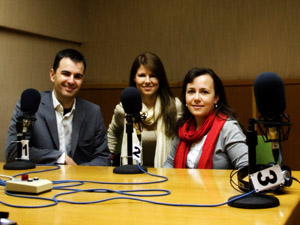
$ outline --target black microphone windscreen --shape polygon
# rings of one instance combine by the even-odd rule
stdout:
[[[21,96],[21,111],[25,113],[30,113],[35,114],[38,109],[40,103],[41,97],[40,93],[35,89],[30,88],[25,90],[24,90]]]
[[[121,94],[121,100],[125,113],[130,114],[135,114],[140,112],[142,108],[142,100],[141,95],[137,88],[133,87],[129,87],[125,89],[124,89]]]
[[[254,91],[257,108],[260,113],[264,116],[273,117],[278,115],[284,113],[286,106],[286,102],[284,86],[282,79],[276,74],[271,72],[264,72],[256,77],[254,84]]]

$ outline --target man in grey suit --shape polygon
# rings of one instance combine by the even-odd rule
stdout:
[[[53,91],[41,92],[41,101],[36,116],[36,120],[31,129],[29,140],[29,158],[31,162],[38,163],[55,163],[73,165],[91,165],[106,166],[110,165],[110,155],[107,144],[107,139],[106,130],[99,106],[78,97],[76,97],[84,79],[86,66],[86,62],[84,56],[76,50],[72,49],[66,49],[57,53],[54,62],[53,67],[50,71],[50,79],[54,85]],[[6,144],[6,158],[7,162],[14,161],[17,156],[17,133],[16,128],[17,116],[21,114],[20,99],[17,104],[8,130],[8,134]]]

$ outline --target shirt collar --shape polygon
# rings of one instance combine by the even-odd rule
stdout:
[[[53,105],[55,110],[59,109],[63,110],[63,107],[61,103],[59,102],[54,93],[54,91],[52,91],[52,93]],[[76,97],[74,100],[74,102],[72,107],[71,114],[75,109],[76,101]]]

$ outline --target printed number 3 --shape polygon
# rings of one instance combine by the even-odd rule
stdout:
[[[272,170],[269,171],[269,172],[271,176],[273,178],[270,178],[270,176],[266,176],[264,180],[262,179],[263,177],[262,173],[260,171],[257,176],[258,181],[261,185],[266,186],[270,183],[273,184],[277,182],[277,177],[276,173]]]

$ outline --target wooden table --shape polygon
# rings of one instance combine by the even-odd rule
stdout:
[[[144,202],[125,199],[120,199],[92,204],[70,204],[61,202],[54,206],[43,208],[31,209],[17,208],[0,205],[0,211],[10,212],[9,218],[21,225],[27,225],[92,224],[155,224],[179,225],[184,224],[239,224],[273,225],[280,224],[296,224],[300,216],[300,184],[295,182],[290,188],[286,188],[286,194],[277,196],[280,202],[280,206],[267,209],[245,209],[233,208],[227,205],[216,207],[188,207],[166,206]],[[169,177],[169,181],[157,184],[127,185],[96,184],[88,183],[76,188],[84,189],[89,188],[104,188],[116,190],[155,189],[166,189],[171,191],[171,195],[156,197],[138,197],[143,199],[167,203],[198,204],[216,204],[226,202],[229,197],[239,194],[229,183],[229,175],[231,171],[227,170],[169,169],[147,169],[152,173]],[[112,173],[113,167],[69,166],[62,166],[59,170],[30,175],[30,177],[37,176],[41,179],[56,180],[84,180],[108,182],[138,182],[157,181],[162,179],[143,174],[133,175],[121,175]],[[59,200],[80,201],[91,201],[122,196],[115,193],[96,193],[82,192],[58,197]],[[3,185],[0,189],[0,200],[7,203],[19,205],[41,205],[51,203],[44,201],[12,197],[5,194]],[[64,193],[60,190],[53,190],[38,196],[50,198],[59,193]],[[4,163],[0,163],[1,169],[0,174],[14,175],[25,171],[10,171],[2,169]],[[296,178],[300,179],[300,170],[292,173]],[[32,171],[48,168],[39,166]]]

